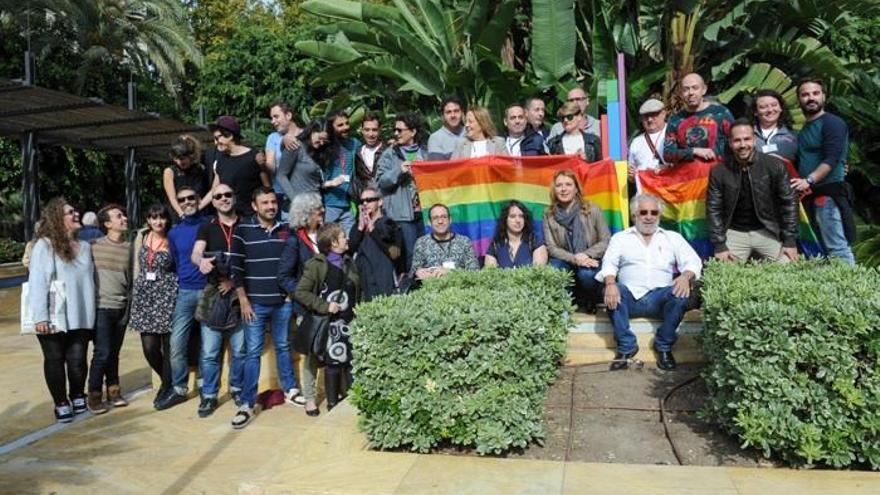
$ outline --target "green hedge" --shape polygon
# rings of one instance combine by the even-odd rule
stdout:
[[[772,264],[731,264],[711,263],[704,273],[704,349],[710,364],[704,374],[710,394],[707,415],[741,438],[743,446],[760,448],[766,457],[774,455],[794,465],[817,464],[842,467],[868,462],[873,469],[880,469],[880,300],[880,274],[876,269],[816,261],[806,261],[786,265]]]
[[[357,307],[352,334],[355,382],[351,399],[360,412],[360,424],[375,449],[407,448],[424,453],[438,446],[474,447],[479,454],[496,454],[543,439],[542,419],[544,395],[556,376],[557,363],[564,356],[571,304],[564,288],[571,282],[569,273],[544,267],[509,270],[455,271],[441,279],[427,281],[423,288],[405,296],[380,298]]]
[[[25,243],[6,238],[0,238],[0,263],[17,262],[21,261],[24,251]]]

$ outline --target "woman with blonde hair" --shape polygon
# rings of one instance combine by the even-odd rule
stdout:
[[[572,271],[575,275],[576,285],[575,296],[589,307],[598,300],[600,284],[595,278],[600,268],[601,261],[611,236],[604,214],[598,206],[583,198],[581,187],[574,172],[566,169],[557,171],[551,184],[550,205],[544,212],[544,239],[549,255],[549,264],[555,268]]]
[[[191,187],[202,198],[198,207],[200,211],[210,204],[208,173],[202,163],[202,150],[201,143],[191,135],[179,135],[172,144],[169,155],[174,165],[165,168],[163,172],[162,181],[168,204],[172,206],[178,217],[183,216],[183,210],[177,200],[176,191],[185,186]]]
[[[582,122],[586,117],[581,110],[578,104],[570,101],[562,106],[557,113],[561,120],[564,132],[553,137],[547,141],[547,147],[550,155],[578,155],[588,162],[594,162],[602,159],[601,143],[598,137],[581,129]]]
[[[504,139],[498,135],[487,108],[476,106],[467,110],[465,122],[466,138],[459,142],[451,158],[451,160],[473,158],[492,155],[508,155]]]

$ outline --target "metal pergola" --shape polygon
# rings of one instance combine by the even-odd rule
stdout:
[[[129,107],[105,104],[99,99],[82,97],[33,85],[27,82],[0,78],[0,137],[17,137],[21,141],[23,176],[25,238],[30,239],[33,234],[33,226],[39,216],[39,164],[37,158],[37,148],[42,145],[59,146],[97,150],[125,157],[126,208],[134,222],[140,221],[140,207],[138,193],[138,172],[141,162],[168,161],[168,148],[173,139],[180,134],[191,134],[206,144],[211,143],[212,135],[204,126],[190,124],[135,110],[134,84],[129,82]]]

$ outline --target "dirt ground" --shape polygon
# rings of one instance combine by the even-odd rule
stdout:
[[[613,463],[674,465],[678,463],[660,420],[659,400],[678,385],[698,375],[702,365],[680,365],[675,372],[660,371],[651,363],[642,368],[607,373],[607,364],[560,368],[559,377],[547,394],[544,418],[546,433],[544,445],[533,445],[521,452],[510,454],[510,457],[545,460]],[[665,404],[669,432],[684,465],[757,467],[771,465],[756,450],[740,450],[737,440],[698,418],[696,414],[706,397],[706,390],[701,377],[677,390]]]

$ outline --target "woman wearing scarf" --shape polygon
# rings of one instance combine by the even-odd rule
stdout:
[[[395,144],[384,151],[378,161],[377,184],[384,202],[385,216],[396,222],[400,227],[404,242],[405,270],[409,272],[412,262],[413,249],[417,238],[425,233],[421,205],[411,168],[413,161],[427,160],[427,150],[422,144],[428,135],[424,128],[424,122],[418,115],[411,113],[399,113],[395,120],[394,130]]]
[[[576,289],[575,293],[576,299],[589,309],[598,301],[600,284],[594,277],[598,272],[610,238],[610,232],[601,209],[583,198],[580,184],[571,170],[560,170],[554,176],[552,185],[550,206],[545,210],[543,227],[545,243],[549,254],[549,264],[555,268],[569,270],[575,274]]]

